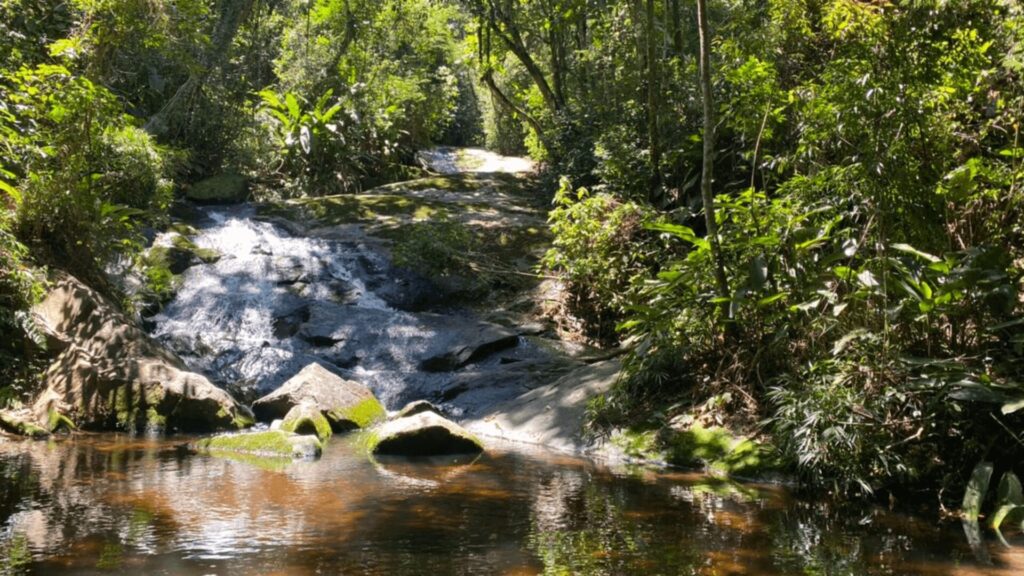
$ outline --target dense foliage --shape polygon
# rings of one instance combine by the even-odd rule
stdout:
[[[985,456],[1008,466],[1020,461],[1021,401],[1024,396],[1022,306],[1022,159],[1019,132],[1024,93],[1020,79],[1024,17],[1018,4],[999,0],[879,2],[777,0],[770,2],[711,2],[713,98],[718,118],[714,186],[720,255],[705,235],[698,191],[702,130],[693,15],[678,17],[675,2],[621,3],[606,3],[602,11],[561,10],[540,17],[541,3],[516,3],[478,12],[499,37],[535,18],[547,18],[587,46],[521,86],[539,96],[558,73],[563,98],[530,97],[520,101],[554,166],[614,202],[652,202],[661,215],[642,219],[644,228],[676,243],[650,257],[650,237],[631,233],[617,212],[597,208],[585,192],[577,205],[552,212],[556,242],[547,264],[569,278],[580,314],[592,316],[598,335],[611,314],[634,346],[626,378],[607,410],[612,420],[654,414],[668,403],[685,410],[713,406],[728,417],[761,425],[810,479],[866,492],[916,481],[963,483],[974,461]],[[568,41],[536,34],[523,39],[534,60],[546,62]],[[520,59],[508,41],[483,64]],[[727,292],[723,295],[715,272],[724,268]],[[635,240],[607,242],[610,230]],[[563,139],[565,126],[572,127],[572,152]],[[615,64],[592,68],[592,58]]]
[[[311,0],[149,0],[0,0],[0,379],[29,378],[21,359],[37,339],[25,309],[40,296],[45,267],[70,271],[116,295],[115,271],[137,262],[145,231],[161,225],[176,194],[202,179],[224,173],[242,174],[261,197],[353,193],[382,182],[414,176],[413,153],[426,145],[483,143],[504,151],[526,150],[544,165],[544,181],[556,200],[550,218],[554,241],[543,265],[564,279],[568,324],[584,338],[630,346],[626,374],[597,415],[605,423],[665,422],[682,413],[747,427],[772,440],[805,477],[841,492],[870,492],[914,484],[963,485],[976,461],[985,458],[1008,470],[1024,455],[1024,307],[1021,292],[1024,269],[1024,147],[1019,138],[1024,99],[1024,10],[1015,0],[700,0]],[[399,259],[430,262],[451,274],[468,240],[448,223],[420,225],[398,252]],[[702,66],[700,32],[705,32],[709,66]],[[166,285],[159,269],[147,277]]]
[[[426,0],[372,2],[359,0],[302,2],[84,0],[62,3],[39,0],[4,0],[0,5],[0,265],[0,387],[26,389],[34,376],[25,360],[40,344],[26,309],[40,297],[46,267],[71,273],[113,296],[125,297],[122,275],[137,264],[151,292],[167,292],[169,271],[139,257],[147,233],[163,224],[177,190],[218,173],[241,174],[263,194],[288,196],[359,191],[364,185],[407,178],[417,170],[404,165],[418,148],[447,139],[465,144],[479,137],[481,113],[477,110],[469,68],[459,60],[464,16],[451,4]]]

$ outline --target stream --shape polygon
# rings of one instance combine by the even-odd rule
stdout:
[[[358,451],[353,438],[332,440],[320,460],[265,468],[248,461],[186,454],[176,448],[180,441],[135,439],[111,434],[50,443],[0,443],[0,520],[0,573],[69,574],[475,574],[738,575],[813,574],[944,575],[1021,574],[1024,549],[992,549],[1002,568],[977,566],[958,527],[876,509],[851,513],[792,498],[779,487],[731,484],[698,474],[608,468],[575,458],[497,447],[473,462],[370,461]]]
[[[587,574],[642,574],[761,575],[790,574],[967,575],[1024,573],[1024,539],[1015,535],[1009,549],[991,540],[986,545],[995,565],[979,564],[957,523],[935,523],[933,511],[915,517],[878,508],[844,509],[795,497],[782,487],[733,483],[699,474],[616,466],[494,441],[480,458],[433,461],[367,458],[356,435],[334,437],[318,461],[285,462],[191,454],[181,448],[186,437],[154,438],[84,433],[42,442],[0,439],[0,575],[15,574]],[[310,231],[261,215],[254,205],[200,208],[194,216],[195,245],[219,252],[220,260],[185,270],[175,299],[148,322],[149,333],[184,359],[188,366],[241,397],[252,398],[273,390],[312,361],[369,386],[390,410],[421,397],[437,402],[453,418],[467,417],[553,380],[579,364],[530,330],[486,322],[471,311],[439,302],[430,280],[394,268],[381,245],[358,230]],[[476,166],[523,169],[474,151],[469,156]],[[452,172],[457,164],[453,151],[442,150],[427,158]]]

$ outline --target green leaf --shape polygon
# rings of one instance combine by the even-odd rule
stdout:
[[[10,196],[13,200],[16,205],[20,204],[22,201],[22,196],[20,192],[15,188],[2,180],[0,180],[0,190]]]
[[[301,117],[300,106],[296,97],[293,93],[288,93],[285,98],[285,104],[289,114],[293,121],[298,119]]]
[[[895,250],[906,253],[927,261],[927,262],[935,264],[943,261],[936,256],[919,250],[907,244],[902,243],[898,243],[891,246]]]
[[[1001,409],[1002,414],[1007,415],[1017,412],[1024,408],[1024,397],[1004,404]]]
[[[271,90],[264,90],[259,92],[259,95],[265,104],[276,109],[284,109],[284,106],[276,93]]]
[[[1001,504],[1007,504],[1024,505],[1024,490],[1018,477],[1012,472],[1005,472],[1001,479],[997,491],[997,501]]]
[[[1024,505],[1008,504],[1000,506],[992,516],[990,521],[990,525],[993,530],[999,531],[1002,523],[1012,514],[1016,515],[1024,511]]]
[[[342,106],[340,104],[336,104],[322,114],[319,120],[323,123],[328,123],[336,114],[342,110]]]
[[[761,307],[767,306],[773,303],[784,299],[788,297],[788,292],[782,292],[760,299],[757,304],[760,308]]]
[[[963,518],[968,521],[977,521],[986,492],[987,493],[994,467],[991,462],[980,462],[974,469],[967,485],[962,505]]]

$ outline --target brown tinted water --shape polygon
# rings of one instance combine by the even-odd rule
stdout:
[[[352,438],[334,438],[320,461],[288,463],[191,455],[176,449],[181,440],[141,440],[111,434],[48,442],[0,441],[0,573],[77,574],[108,573],[149,574],[686,574],[717,575],[748,574],[1024,574],[1022,549],[989,545],[997,566],[977,566],[958,526],[876,510],[839,514],[818,503],[794,499],[780,488],[738,485],[689,474],[615,470],[577,459],[497,449],[471,462],[372,462],[360,453]]]

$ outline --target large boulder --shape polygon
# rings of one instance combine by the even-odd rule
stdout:
[[[343,431],[366,427],[384,418],[386,413],[382,405],[367,387],[357,382],[346,380],[331,372],[318,363],[311,363],[278,389],[253,403],[253,411],[260,421],[270,421],[283,418],[295,407],[302,404],[309,404],[326,416],[334,431]]]
[[[472,454],[482,452],[484,448],[478,439],[460,426],[431,411],[423,411],[410,416],[389,421],[372,432],[369,441],[369,447],[374,454],[422,457],[456,454]]]
[[[242,428],[252,423],[251,411],[201,375],[188,371],[181,359],[163,347],[137,327],[112,303],[71,276],[64,276],[57,280],[46,298],[33,309],[39,327],[47,334],[50,347],[60,352],[44,374],[44,391],[33,405],[35,420],[45,423],[52,420],[54,414],[64,415],[80,427],[88,429],[175,430],[199,432]]]

